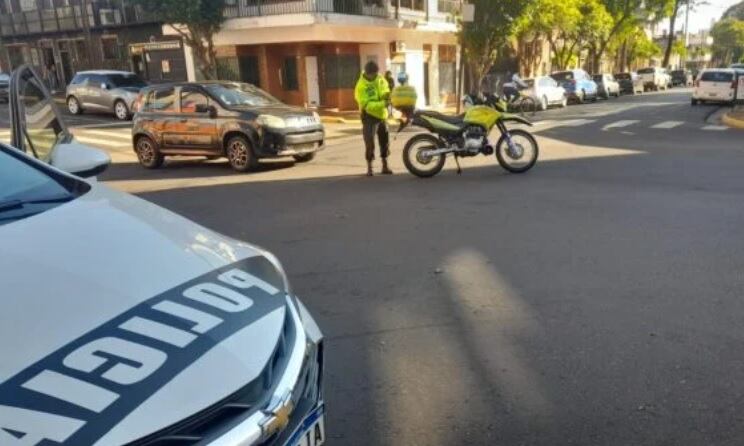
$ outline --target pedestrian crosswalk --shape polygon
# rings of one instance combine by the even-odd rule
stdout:
[[[664,130],[672,130],[683,126],[687,128],[703,130],[704,131],[724,131],[729,130],[729,127],[722,125],[707,124],[700,122],[691,122],[672,120],[657,121],[639,120],[635,119],[621,120],[607,122],[596,119],[579,119],[549,120],[535,121],[535,131],[547,130],[557,128],[569,127],[574,128],[580,128],[596,126],[603,131],[620,131],[626,134],[625,130],[645,129]]]

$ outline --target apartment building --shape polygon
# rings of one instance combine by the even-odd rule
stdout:
[[[287,103],[303,106],[351,110],[355,109],[353,90],[365,62],[375,60],[383,71],[407,72],[411,82],[419,91],[419,106],[436,107],[454,103],[459,55],[457,43],[455,16],[460,7],[460,0],[229,0],[225,13],[227,20],[215,39],[219,61],[218,77],[254,83]],[[198,79],[200,73],[195,68],[190,50],[186,48],[188,79]],[[165,34],[169,34],[168,27],[164,27]]]
[[[162,36],[162,24],[145,14],[127,0],[0,0],[0,69],[8,71],[24,63],[32,64],[54,86],[61,88],[70,81],[76,71],[102,68],[131,70],[152,81],[185,80],[186,74],[184,50],[180,38]]]

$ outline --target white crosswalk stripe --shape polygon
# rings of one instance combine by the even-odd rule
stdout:
[[[131,142],[127,141],[108,139],[104,137],[95,137],[80,135],[75,135],[75,140],[76,140],[82,143],[96,147],[103,147],[115,149],[126,148],[131,147]]]
[[[703,127],[702,126],[702,130],[715,131],[721,131],[726,130],[729,128],[727,126],[719,125],[707,125]]]
[[[640,120],[621,120],[605,125],[602,129],[602,130],[606,130],[616,128],[620,128],[625,127],[636,124],[640,122]]]
[[[127,142],[131,141],[131,130],[127,129],[126,133],[115,132],[106,130],[96,130],[86,129],[84,130],[73,130],[73,134],[83,136],[101,137],[108,138],[113,138],[118,140],[122,140]]]
[[[569,127],[577,127],[589,124],[596,122],[596,119],[572,119],[570,120],[561,121],[557,122],[556,126]]]
[[[652,129],[671,129],[679,126],[684,124],[684,122],[682,121],[664,121],[651,126]]]

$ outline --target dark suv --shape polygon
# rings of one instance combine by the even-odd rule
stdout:
[[[311,161],[317,151],[324,147],[324,129],[317,113],[286,105],[262,90],[250,84],[221,81],[168,84],[155,85],[142,90],[137,102],[133,126],[133,144],[140,163],[147,168],[158,168],[163,164],[164,156],[175,155],[218,157],[226,156],[234,170],[247,171],[256,168],[260,158],[292,157],[299,162]]]

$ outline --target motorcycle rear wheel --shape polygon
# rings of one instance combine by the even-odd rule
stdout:
[[[431,134],[417,134],[407,142],[403,150],[403,162],[409,172],[416,176],[423,178],[431,177],[439,173],[444,166],[446,159],[446,155],[442,154],[428,157],[422,155],[421,152],[436,149],[442,147],[441,143],[438,138]]]
[[[502,135],[497,144],[496,149],[496,156],[500,166],[511,173],[523,173],[528,171],[536,164],[539,153],[539,149],[536,139],[528,132],[521,129],[508,130],[512,140],[519,152],[520,153],[511,153],[508,146],[506,135]]]

